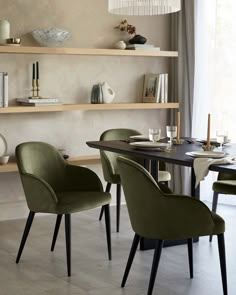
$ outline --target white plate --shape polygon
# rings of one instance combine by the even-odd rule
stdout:
[[[154,149],[161,149],[165,148],[169,146],[167,143],[153,142],[147,141],[149,142],[133,142],[129,143],[130,145],[135,147],[137,148]]]
[[[7,152],[7,144],[6,140],[3,135],[0,134],[0,156],[2,156],[6,154]]]
[[[143,140],[149,140],[149,136],[147,135],[134,135],[129,137],[130,139]]]
[[[192,156],[192,157],[209,158],[222,158],[227,156],[227,153],[223,152],[211,151],[194,151],[192,152],[186,152],[186,155]]]
[[[216,138],[211,138],[210,141],[210,143],[216,144],[214,143],[218,144],[220,143],[218,143]],[[196,141],[202,143],[206,143],[207,141],[207,139],[196,139]],[[224,144],[228,143],[232,140],[228,139],[226,139],[228,140],[224,142]]]

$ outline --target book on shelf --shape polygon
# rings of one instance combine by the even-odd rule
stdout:
[[[34,103],[30,102],[31,103],[25,102],[21,102],[23,103],[19,103],[23,106],[48,106],[57,105],[61,105],[63,104],[59,102],[55,102],[53,103],[54,102],[49,103],[51,102],[46,103],[42,103],[32,102]]]
[[[168,101],[168,74],[164,73],[159,73],[161,74],[149,74],[145,75],[144,83],[143,98],[143,102],[148,103],[167,103]]]
[[[0,107],[8,107],[8,73],[4,72],[0,72]]]
[[[155,47],[155,45],[151,44],[128,44],[126,47],[127,50],[155,50],[159,51],[160,49],[160,47]]]
[[[59,99],[55,98],[33,98],[29,97],[27,98],[18,98],[15,100],[19,103],[27,103],[31,104],[35,103],[40,104],[57,103],[60,103]]]

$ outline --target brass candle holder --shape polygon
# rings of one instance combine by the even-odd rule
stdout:
[[[174,138],[172,141],[174,145],[182,145],[185,141],[185,140],[180,138],[178,139],[179,138]]]
[[[205,151],[213,151],[215,149],[215,145],[202,145],[202,149]]]

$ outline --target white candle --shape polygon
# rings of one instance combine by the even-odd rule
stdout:
[[[210,119],[211,115],[209,114],[208,113],[208,117],[207,132],[207,146],[209,149],[210,145]]]
[[[6,39],[10,38],[10,23],[6,20],[0,20],[0,44],[7,44]]]

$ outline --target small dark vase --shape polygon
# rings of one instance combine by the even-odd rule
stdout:
[[[132,44],[145,44],[147,40],[146,38],[140,35],[135,35],[131,40],[130,38],[129,43]]]

